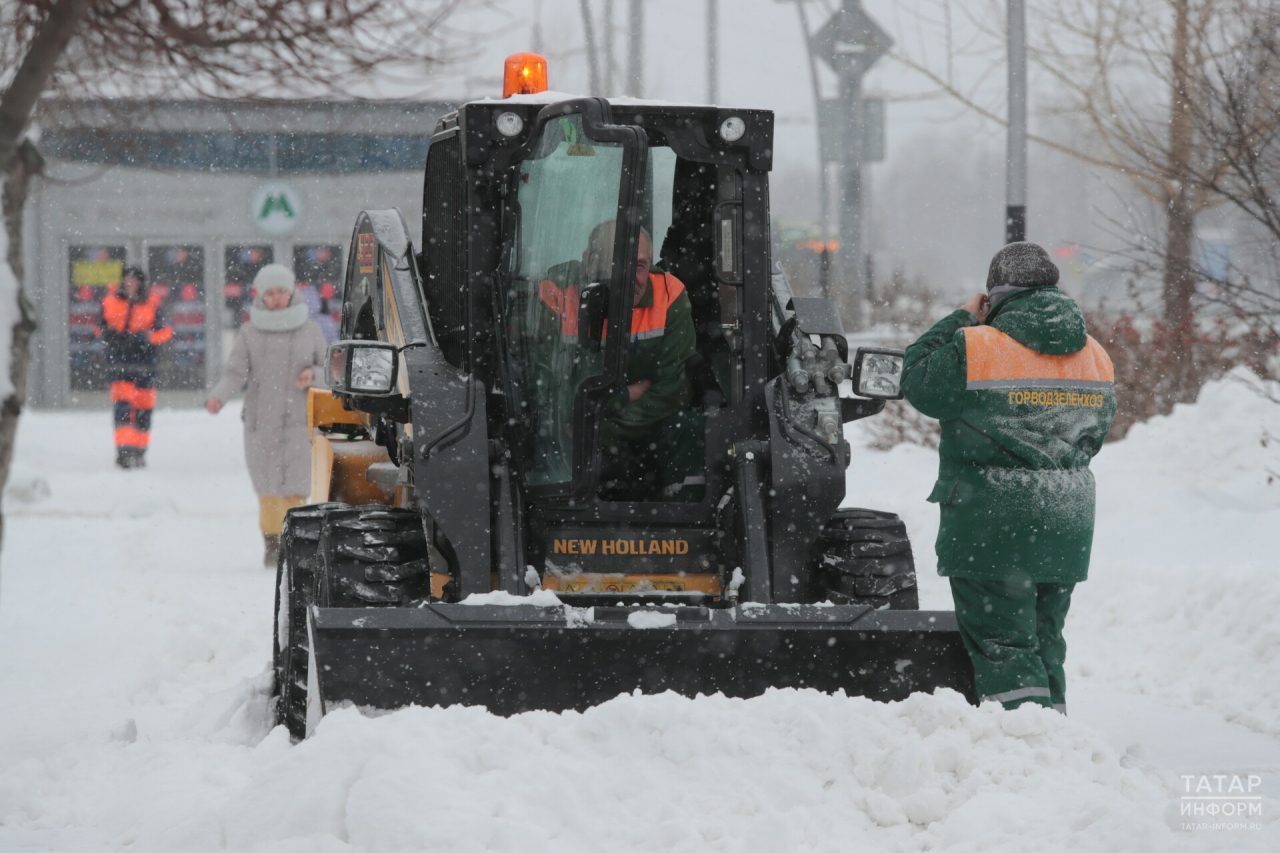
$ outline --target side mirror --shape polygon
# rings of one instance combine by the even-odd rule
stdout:
[[[901,382],[905,356],[903,350],[869,347],[860,347],[856,352],[853,369],[853,389],[855,394],[873,399],[890,400],[902,398]]]
[[[328,348],[328,383],[332,391],[345,394],[369,396],[389,396],[395,393],[398,374],[398,348],[393,343],[349,340],[336,342]]]
[[[581,347],[590,352],[598,352],[603,338],[604,326],[609,310],[609,290],[606,283],[596,281],[587,284],[580,289],[578,319],[578,340]]]

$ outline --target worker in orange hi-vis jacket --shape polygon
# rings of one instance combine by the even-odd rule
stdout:
[[[144,273],[138,267],[124,267],[119,287],[111,287],[102,304],[99,333],[106,343],[105,360],[108,368],[113,412],[116,465],[124,469],[145,467],[145,452],[149,444],[152,414],[156,401],[156,371],[158,346],[171,340],[174,332],[170,326],[157,328],[158,312],[163,296],[148,290]]]

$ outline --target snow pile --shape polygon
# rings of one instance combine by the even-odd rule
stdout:
[[[1139,770],[1126,769],[1096,731],[1034,706],[1007,714],[992,705],[972,709],[957,694],[919,695],[895,705],[786,689],[747,702],[719,697],[625,696],[582,714],[531,713],[503,720],[478,709],[409,709],[370,719],[351,709],[331,713],[308,742],[291,748],[281,728],[255,745],[215,747],[148,738],[144,729],[134,742],[84,746],[51,762],[31,761],[11,769],[0,783],[0,820],[10,832],[53,826],[93,827],[104,842],[129,844],[134,850],[513,850],[879,850],[1014,846],[1019,850],[1186,848],[1194,838],[1170,829],[1171,792]],[[1271,829],[1241,839],[1262,842]],[[127,785],[103,786],[108,777],[128,781]]]
[[[527,596],[519,596],[500,590],[487,593],[474,593],[468,596],[459,603],[464,605],[475,606],[492,605],[513,606],[559,607],[563,604],[554,591],[538,589]]]
[[[1240,369],[1204,388],[1196,405],[1179,405],[1172,414],[1134,427],[1124,440],[1105,446],[1092,464],[1097,483],[1097,516],[1089,580],[1077,586],[1066,625],[1068,687],[1085,679],[1096,679],[1128,691],[1139,691],[1179,705],[1212,708],[1228,719],[1271,734],[1280,734],[1280,624],[1280,481],[1268,484],[1268,471],[1280,470],[1280,451],[1263,443],[1263,435],[1280,436],[1280,407],[1261,394],[1258,379]],[[848,436],[854,448],[846,504],[899,512],[911,533],[924,608],[952,608],[948,583],[937,576],[933,545],[938,530],[938,508],[924,502],[937,474],[937,451],[903,444],[886,453],[867,450],[857,422]]]
[[[628,615],[627,623],[633,628],[640,629],[649,629],[672,628],[676,626],[678,620],[675,613],[652,611],[637,611]]]
[[[478,709],[407,709],[375,717],[339,709],[323,719],[313,739],[296,746],[270,724],[269,697],[274,575],[262,568],[255,499],[244,470],[237,412],[159,411],[147,470],[115,471],[108,411],[28,413],[21,427],[6,529],[0,639],[0,850],[284,851],[515,850],[1065,850],[1280,850],[1277,739],[1224,722],[1223,716],[1274,733],[1280,678],[1274,652],[1280,486],[1266,486],[1260,430],[1280,434],[1274,408],[1235,383],[1208,387],[1200,403],[1136,430],[1097,459],[1100,509],[1091,581],[1079,587],[1068,626],[1071,719],[1032,707],[1006,714],[994,706],[970,708],[949,692],[890,705],[784,690],[751,700],[625,696],[582,714],[529,714],[503,720]],[[855,444],[848,503],[900,512],[912,532],[925,605],[950,607],[949,591],[932,566],[938,508],[924,502],[936,473],[936,453],[915,446],[875,453]],[[1265,779],[1261,829],[1231,833],[1177,831],[1181,773],[1202,769],[1212,773],[1259,772]],[[528,603],[557,607],[550,593]]]
[[[1280,437],[1280,407],[1257,394],[1250,374],[1240,371],[1204,388],[1195,406],[1180,406],[1171,414],[1134,427],[1125,440],[1105,448],[1093,465],[1099,485],[1098,519],[1090,581],[1078,587],[1067,626],[1070,647],[1068,673],[1093,676],[1184,704],[1205,706],[1256,730],[1280,736],[1280,533],[1280,483],[1268,484],[1268,468],[1277,469],[1277,452],[1260,441],[1265,432]]]

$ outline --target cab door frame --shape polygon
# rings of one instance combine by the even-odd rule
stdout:
[[[610,104],[603,98],[577,98],[548,105],[539,111],[525,143],[510,154],[500,168],[506,189],[501,222],[502,259],[498,266],[499,292],[505,292],[509,285],[510,256],[517,232],[519,211],[516,188],[520,165],[534,152],[548,123],[573,114],[579,117],[588,140],[622,145],[623,159],[617,206],[607,317],[609,333],[603,338],[603,371],[580,384],[574,398],[572,420],[573,428],[572,475],[566,483],[533,485],[523,481],[522,465],[514,464],[526,498],[534,502],[569,500],[578,503],[589,500],[596,490],[600,467],[601,414],[605,400],[624,386],[641,220],[648,144],[645,132],[637,126],[613,124]],[[507,322],[500,298],[496,302],[496,339],[502,343],[501,373],[504,390],[510,400],[517,399],[505,329]],[[520,433],[528,427],[514,417],[508,424],[512,448],[526,445]]]

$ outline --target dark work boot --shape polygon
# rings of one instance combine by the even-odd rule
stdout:
[[[146,467],[145,455],[146,451],[145,448],[132,448],[132,468],[140,469]]]
[[[264,567],[276,569],[279,555],[280,543],[280,535],[264,534],[264,556],[263,561]]]
[[[122,469],[127,469],[131,468],[131,455],[128,448],[124,447],[116,447],[116,457],[115,462],[116,466]]]

